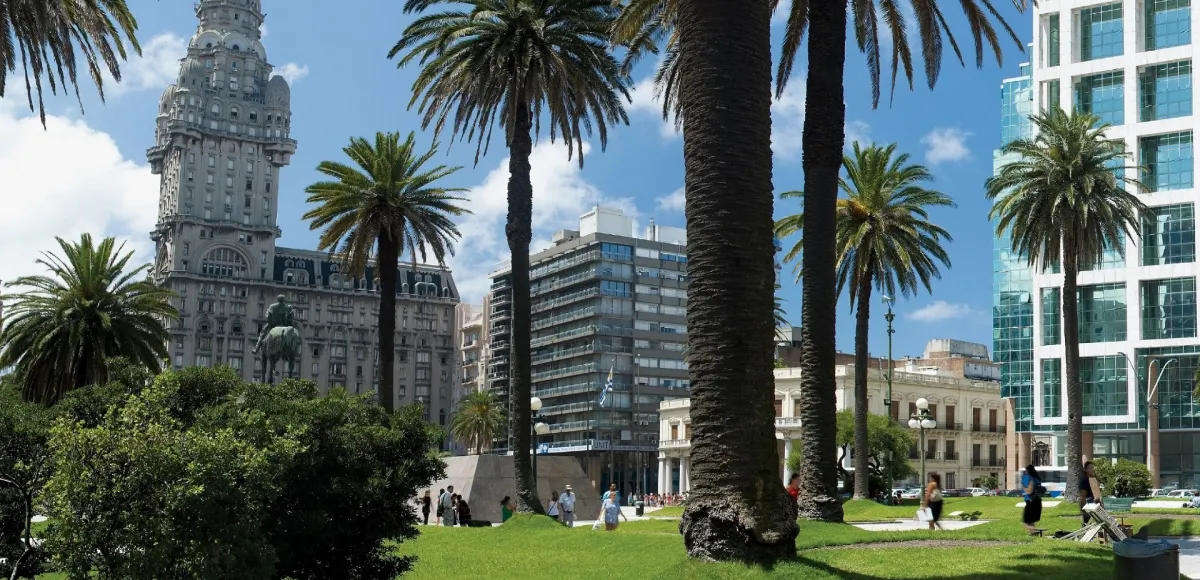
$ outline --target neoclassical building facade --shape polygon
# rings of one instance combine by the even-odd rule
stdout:
[[[344,387],[353,392],[377,392],[379,284],[373,263],[357,276],[343,270],[341,261],[323,252],[277,247],[276,240],[283,234],[276,222],[280,203],[299,203],[299,197],[281,197],[282,175],[298,145],[291,134],[290,88],[284,77],[274,75],[261,39],[262,7],[258,0],[201,0],[193,5],[199,24],[187,47],[176,82],[165,90],[159,103],[154,144],[146,152],[153,172],[160,176],[157,225],[151,235],[157,247],[152,279],[177,293],[181,317],[170,326],[173,367],[226,365],[240,371],[246,380],[261,380],[264,372],[252,351],[266,309],[281,294],[291,303],[304,344],[296,374],[326,387]],[[407,264],[399,271],[396,350],[396,404],[423,403],[428,420],[445,424],[452,409],[452,388],[456,367],[454,309],[459,299],[451,274],[445,267]]]
[[[1006,465],[1005,438],[1008,427],[998,383],[965,379],[932,369],[911,368],[904,371],[896,370],[893,377],[890,404],[885,407],[884,398],[887,393],[886,373],[878,369],[868,370],[868,411],[875,414],[889,414],[904,426],[916,411],[917,400],[924,398],[936,423],[935,428],[925,430],[925,448],[911,448],[909,458],[916,472],[923,453],[927,472],[941,474],[945,488],[969,487],[975,478],[993,475],[1003,484]],[[690,456],[691,440],[690,399],[663,401],[660,405],[659,493],[685,492],[690,489]],[[775,369],[775,426],[780,462],[780,478],[786,483],[785,459],[800,435],[800,368]],[[854,408],[854,366],[840,364],[835,370],[838,411]],[[852,470],[851,456],[847,454],[842,462],[848,470]],[[918,477],[913,476],[908,483],[915,484]]]

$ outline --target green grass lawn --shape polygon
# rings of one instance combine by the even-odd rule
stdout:
[[[1015,506],[1022,501],[1018,498],[1000,497],[966,497],[964,498],[945,498],[943,512],[945,518],[949,520],[948,514],[956,511],[981,512],[980,519],[989,520],[1020,520],[1023,509]],[[849,522],[881,521],[900,519],[913,519],[919,506],[915,499],[901,506],[888,506],[869,500],[852,500],[843,503],[844,519]],[[1066,515],[1075,516],[1080,513],[1077,504],[1061,503],[1057,506],[1044,508],[1043,514],[1046,518]]]
[[[583,528],[567,529],[538,516],[517,516],[499,528],[450,529],[426,526],[418,539],[401,545],[400,551],[420,558],[409,578],[421,580],[457,577],[511,577],[531,580],[605,577],[611,579],[682,578],[749,579],[772,577],[811,580],[879,580],[956,579],[1005,580],[1032,577],[1047,580],[1111,576],[1111,550],[1101,547],[1027,537],[1017,521],[993,522],[954,532],[867,532],[848,525],[801,522],[798,559],[777,565],[773,570],[729,564],[707,564],[688,560],[675,521],[648,521],[623,523],[617,531],[610,533]],[[1008,544],[991,546],[919,547],[897,543],[923,540],[1002,541]],[[836,549],[844,545],[859,545],[853,549]]]

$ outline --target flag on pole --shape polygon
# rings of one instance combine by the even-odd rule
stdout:
[[[615,362],[612,368],[611,366],[606,382],[602,388],[599,403],[601,407],[605,406],[607,394],[613,390],[613,382],[614,378],[613,374],[615,367]]]

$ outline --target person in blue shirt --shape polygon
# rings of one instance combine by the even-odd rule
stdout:
[[[615,483],[611,483],[608,490],[602,496],[602,501],[612,499],[614,503],[620,506],[621,500],[621,495]]]
[[[1035,524],[1041,519],[1042,505],[1040,494],[1042,483],[1039,475],[1034,466],[1031,464],[1026,467],[1021,479],[1021,487],[1025,504],[1022,521],[1024,526],[1032,536],[1036,530]]]

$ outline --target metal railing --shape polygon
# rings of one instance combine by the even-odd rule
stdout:
[[[599,296],[601,290],[597,287],[587,289],[562,296],[537,302],[531,306],[531,312],[535,313],[547,310],[574,302],[580,300],[592,297]]]
[[[540,380],[582,373],[595,372],[599,371],[597,363],[586,363],[588,364],[576,365],[534,373],[531,376],[531,380]]]

